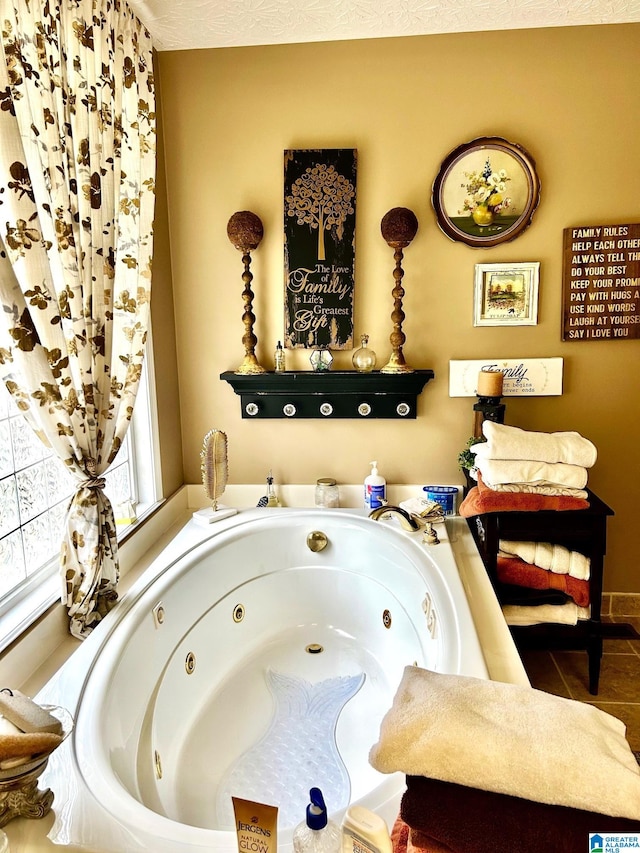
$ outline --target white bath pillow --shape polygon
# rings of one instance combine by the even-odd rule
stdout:
[[[625,738],[625,726],[621,721],[591,705],[551,695],[532,688],[462,676],[442,674],[407,665],[390,709],[382,720],[379,741],[372,748],[368,759],[374,768],[384,773],[403,772],[536,801],[640,820],[640,769]]]

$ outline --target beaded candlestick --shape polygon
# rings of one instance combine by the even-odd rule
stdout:
[[[250,252],[258,247],[263,237],[263,228],[262,223],[258,216],[249,211],[241,211],[232,215],[227,226],[227,234],[229,239],[236,248],[243,253],[242,259],[244,266],[244,271],[242,277],[244,288],[242,296],[244,303],[243,321],[245,330],[242,340],[245,350],[245,355],[242,362],[234,373],[247,375],[254,374],[260,374],[266,372],[265,368],[260,365],[255,354],[255,348],[257,344],[257,338],[253,331],[253,327],[256,319],[252,309],[253,295],[251,287],[253,276],[250,271],[251,257]]]
[[[381,222],[381,228],[382,236],[390,247],[394,248],[394,258],[396,263],[393,275],[395,283],[392,293],[394,301],[394,307],[391,317],[393,324],[393,331],[390,336],[390,340],[392,347],[392,353],[387,364],[381,368],[381,372],[394,374],[414,372],[414,369],[407,365],[403,353],[403,346],[407,338],[401,328],[405,317],[402,307],[402,302],[405,291],[402,286],[404,272],[402,268],[403,250],[411,243],[418,229],[418,223],[415,214],[407,208],[397,207],[387,212]]]

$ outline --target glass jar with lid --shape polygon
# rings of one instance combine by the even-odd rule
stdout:
[[[322,508],[339,508],[339,490],[335,479],[331,478],[321,478],[317,480],[315,491],[315,506]]]

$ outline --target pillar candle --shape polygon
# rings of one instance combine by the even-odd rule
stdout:
[[[481,370],[478,376],[476,392],[478,396],[487,397],[501,397],[503,390],[503,373],[500,371],[489,371]]]

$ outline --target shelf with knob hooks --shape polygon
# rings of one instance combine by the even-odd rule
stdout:
[[[417,398],[434,374],[433,370],[415,370],[407,373],[391,374],[375,371],[364,373],[356,371],[299,371],[267,372],[255,376],[225,371],[219,376],[229,384],[241,399],[241,412],[244,419],[284,418],[291,419],[385,419],[410,420],[417,417]]]

